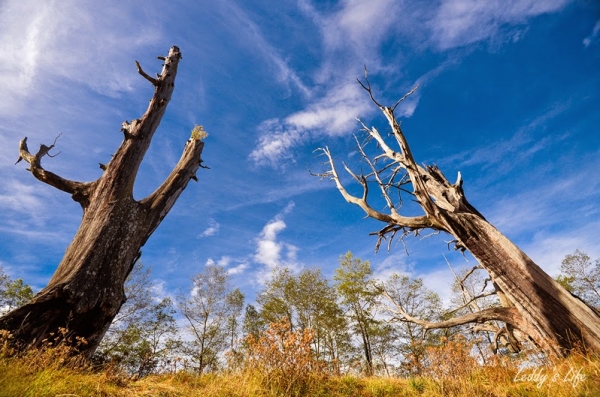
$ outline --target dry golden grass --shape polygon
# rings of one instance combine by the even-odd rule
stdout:
[[[468,353],[471,347],[463,341],[448,341],[439,347],[428,349],[423,376],[406,379],[378,377],[335,376],[327,373],[323,364],[313,359],[308,348],[312,335],[305,332],[290,332],[284,323],[274,324],[261,338],[249,341],[245,361],[240,367],[227,373],[198,375],[184,372],[165,375],[153,375],[137,380],[110,368],[99,371],[71,358],[69,348],[61,343],[21,355],[15,355],[7,342],[9,335],[0,334],[0,397],[78,397],[99,396],[132,397],[146,396],[179,397],[197,396],[208,397],[274,397],[278,396],[387,397],[417,396],[430,397],[450,396],[463,397],[511,397],[524,396],[545,397],[600,396],[600,360],[576,353],[565,359],[543,366],[521,369],[523,362],[502,357],[491,358],[485,366],[479,365]]]

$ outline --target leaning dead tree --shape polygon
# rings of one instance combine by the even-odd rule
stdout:
[[[0,329],[9,330],[21,348],[39,347],[45,340],[54,340],[59,328],[68,329],[68,338],[83,337],[87,343],[80,352],[86,357],[93,353],[125,300],[124,282],[141,254],[140,249],[165,217],[191,179],[197,180],[196,173],[202,162],[200,157],[204,144],[201,140],[206,135],[200,126],[195,128],[185,145],[182,156],[166,180],[150,195],[140,201],[133,199],[133,187],[139,167],[171,98],[181,54],[179,48],[173,46],[166,57],[159,57],[164,63],[161,73],[153,77],[144,72],[140,65],[136,62],[138,72],[155,87],[147,110],[142,117],[122,125],[124,140],[107,164],[101,164],[103,175],[93,182],[80,182],[66,179],[42,168],[41,160],[55,146],[42,145],[36,155],[29,152],[26,137],[20,142],[20,158],[29,163],[29,171],[39,180],[69,194],[83,208],[83,217],[79,228],[47,286],[38,293],[31,302],[0,318]]]
[[[437,166],[420,166],[414,159],[404,133],[394,114],[399,103],[415,90],[406,95],[391,107],[380,105],[374,97],[371,85],[367,78],[365,83],[359,82],[386,118],[391,128],[392,146],[375,127],[369,128],[363,124],[367,138],[364,143],[357,141],[359,152],[369,172],[357,174],[344,164],[344,168],[362,187],[362,196],[356,196],[348,192],[341,181],[330,151],[327,147],[320,149],[326,157],[327,170],[319,176],[332,179],[346,201],[360,207],[369,217],[383,222],[385,226],[378,232],[377,250],[384,239],[390,244],[395,235],[403,237],[420,232],[425,229],[447,233],[452,236],[456,249],[470,251],[489,275],[504,305],[474,312],[439,323],[431,323],[411,319],[429,329],[475,323],[483,324],[492,321],[499,321],[507,325],[507,330],[516,329],[525,335],[546,354],[565,357],[575,346],[600,354],[600,317],[586,304],[572,295],[556,282],[514,244],[485,219],[466,199],[460,172],[455,183],[450,183]],[[405,216],[400,213],[403,194],[409,194],[422,210],[424,214],[417,216]],[[385,211],[375,209],[370,203],[370,186],[376,186],[386,203]],[[378,155],[367,156],[367,146],[375,143]],[[407,319],[407,314],[400,312]]]

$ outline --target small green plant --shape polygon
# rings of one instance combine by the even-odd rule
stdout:
[[[420,394],[424,392],[425,390],[425,382],[423,378],[419,377],[412,377],[408,379],[408,386],[413,390],[419,393]]]

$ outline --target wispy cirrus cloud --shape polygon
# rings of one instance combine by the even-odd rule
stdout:
[[[299,76],[293,68],[289,66],[284,57],[279,50],[269,43],[262,32],[260,27],[251,19],[243,9],[235,4],[231,1],[222,2],[224,15],[227,17],[228,25],[235,26],[239,37],[249,47],[255,49],[272,69],[278,81],[286,84],[290,84],[306,96],[310,95],[310,89],[304,84]]]
[[[255,148],[248,157],[253,164],[277,167],[287,161],[293,160],[293,148],[304,144],[316,136],[337,136],[357,127],[356,117],[364,116],[373,111],[367,96],[354,79],[361,74],[362,62],[368,62],[370,70],[378,70],[381,66],[380,46],[390,28],[395,22],[395,17],[401,10],[400,3],[389,0],[378,0],[367,3],[355,0],[347,0],[332,14],[319,13],[313,4],[308,1],[300,1],[300,7],[312,20],[321,33],[323,51],[321,63],[312,76],[316,86],[310,103],[302,110],[280,119],[271,119],[264,122],[258,127],[259,137]]]
[[[564,139],[567,133],[555,135],[549,135],[538,138],[539,130],[543,130],[549,122],[564,113],[569,107],[569,101],[562,103],[556,103],[541,114],[534,118],[530,122],[516,130],[511,136],[503,140],[496,141],[493,146],[483,146],[464,151],[442,159],[439,163],[451,163],[456,162],[462,167],[477,165],[481,166],[484,170],[495,166],[495,174],[504,174],[520,163],[531,157],[536,153]]]
[[[583,41],[583,46],[588,47],[593,43],[599,39],[600,35],[600,20],[598,20],[595,24],[589,36],[585,37]]]
[[[370,70],[399,78],[402,73],[398,64],[395,69],[382,64],[383,54],[382,45],[396,35],[405,36],[410,40],[424,40],[426,46],[442,52],[484,41],[499,42],[519,40],[526,30],[527,21],[536,16],[561,10],[571,0],[551,0],[543,2],[532,0],[489,1],[483,2],[472,0],[444,0],[436,5],[431,5],[432,11],[427,13],[412,4],[387,0],[380,0],[367,3],[356,0],[344,0],[335,11],[328,13],[318,11],[316,6],[308,0],[299,2],[301,8],[321,32],[323,61],[314,75],[314,81],[320,88],[320,95],[316,93],[305,109],[283,118],[267,120],[258,127],[259,135],[256,146],[249,156],[249,160],[257,165],[277,167],[294,159],[294,148],[300,146],[317,137],[326,135],[335,136],[353,129],[354,118],[368,116],[373,110],[363,92],[355,82],[361,63],[368,63]],[[460,62],[448,52],[448,59],[421,76],[421,83],[433,79],[449,65]],[[400,109],[399,117],[410,117],[416,109],[421,94],[418,90]]]
[[[23,100],[35,94],[58,77],[81,83],[102,94],[112,96],[132,89],[135,76],[122,66],[124,61],[122,54],[155,42],[161,37],[161,27],[149,22],[151,15],[132,5],[128,6],[112,7],[109,3],[97,4],[66,0],[61,2],[51,1],[40,3],[34,0],[6,0],[0,10],[0,51],[4,54],[12,54],[16,56],[5,56],[0,59],[0,75],[5,76],[0,87],[0,96],[12,99],[0,108],[0,112],[10,114],[19,110]],[[94,17],[101,14],[102,18]]]
[[[558,11],[567,5],[570,0],[548,0],[544,1],[530,0],[491,0],[487,1],[469,0],[444,0],[436,10],[433,18],[429,21],[427,26],[431,33],[431,43],[440,50],[446,50],[451,48],[463,46],[489,39],[496,39],[503,34],[503,29],[510,26],[525,24],[529,18],[544,14]],[[509,32],[515,40],[520,36],[514,32]]]

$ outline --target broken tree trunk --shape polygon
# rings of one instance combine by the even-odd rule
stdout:
[[[580,348],[600,354],[600,317],[592,308],[568,292],[547,274],[523,252],[484,218],[467,200],[462,189],[462,180],[460,172],[456,183],[451,184],[436,166],[422,167],[415,162],[403,132],[394,115],[395,108],[406,96],[391,107],[382,106],[374,99],[368,79],[366,85],[361,83],[387,119],[398,147],[395,151],[389,146],[376,129],[363,126],[369,138],[367,142],[374,140],[382,153],[371,161],[359,143],[359,151],[369,168],[369,174],[356,175],[345,165],[346,169],[363,188],[363,197],[356,197],[347,192],[340,180],[329,149],[322,149],[328,160],[329,171],[319,175],[331,178],[347,201],[362,208],[369,217],[383,222],[387,225],[378,233],[377,249],[383,240],[389,239],[389,244],[398,231],[403,236],[425,229],[431,229],[453,235],[456,249],[470,251],[488,273],[508,302],[503,307],[484,310],[440,323],[430,323],[411,318],[399,308],[399,313],[405,320],[416,322],[427,329],[442,328],[470,323],[484,323],[490,321],[501,321],[525,334],[542,350],[549,355],[562,357],[569,354],[573,348]],[[425,213],[420,216],[403,216],[398,212],[401,205],[391,199],[392,194],[407,192],[407,185],[412,185],[412,195]],[[372,181],[377,186],[386,202],[389,213],[378,212],[368,203],[369,185]]]
[[[0,328],[10,331],[21,348],[38,347],[47,339],[52,341],[60,328],[68,329],[67,338],[83,337],[87,344],[80,349],[83,356],[91,356],[126,299],[123,288],[125,280],[141,253],[140,249],[167,214],[191,179],[196,180],[196,172],[201,165],[201,154],[204,144],[196,133],[186,143],[181,158],[166,180],[149,196],[139,201],[133,199],[133,188],[138,169],[170,101],[181,55],[178,47],[172,47],[167,57],[158,57],[165,62],[161,72],[154,78],[145,73],[136,61],[138,72],[154,85],[154,94],[144,115],[139,119],[123,123],[124,140],[108,164],[100,166],[105,171],[99,179],[86,183],[67,180],[42,168],[41,160],[53,147],[42,146],[35,156],[29,152],[25,138],[21,141],[19,162],[22,158],[29,163],[31,173],[39,180],[68,193],[83,208],[83,220],[57,269],[46,287],[37,294],[32,301],[0,318]]]

